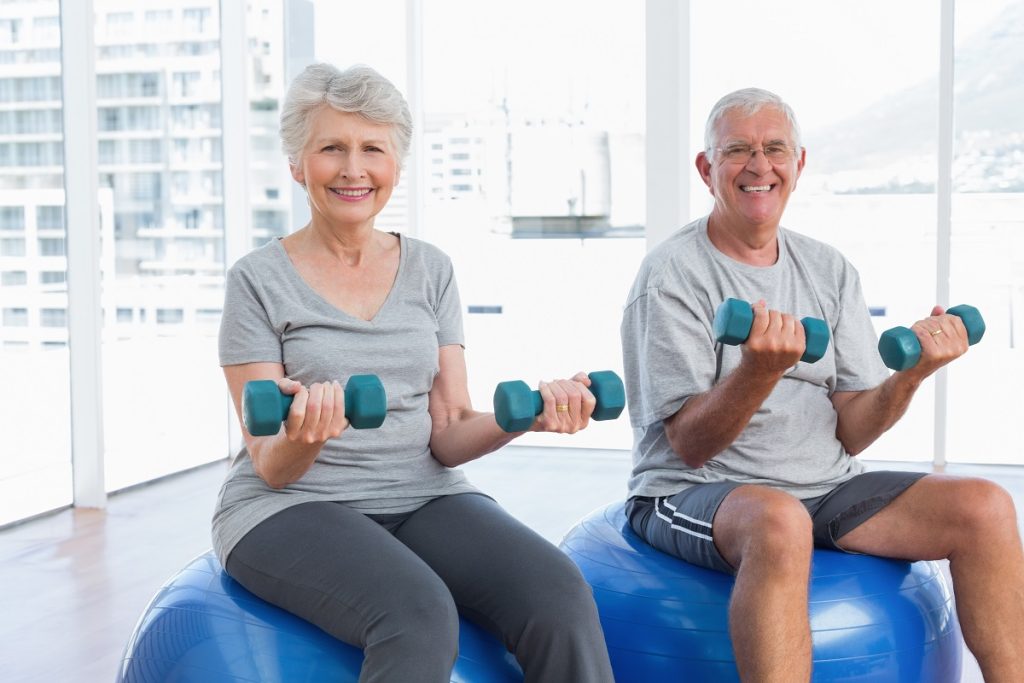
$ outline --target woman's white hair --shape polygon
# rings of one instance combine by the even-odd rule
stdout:
[[[357,65],[342,71],[330,64],[316,63],[305,68],[293,81],[288,90],[281,112],[280,129],[283,150],[291,164],[297,164],[308,138],[312,118],[319,109],[326,105],[339,111],[358,114],[373,122],[390,125],[399,161],[403,161],[408,153],[412,131],[412,120],[408,106],[403,96],[392,83],[369,66]]]
[[[793,144],[797,150],[801,149],[801,132],[794,113],[790,106],[777,95],[769,91],[757,88],[746,88],[735,91],[724,96],[715,104],[710,113],[705,126],[705,152],[711,156],[718,145],[717,134],[717,125],[729,111],[738,110],[745,115],[750,116],[765,108],[769,108],[777,110],[785,115],[790,125],[793,136]]]

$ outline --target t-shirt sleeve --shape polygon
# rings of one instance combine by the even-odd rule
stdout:
[[[219,359],[221,367],[256,362],[283,362],[280,337],[274,328],[264,302],[255,283],[248,272],[236,264],[227,274],[225,288],[225,300],[219,332]]]
[[[882,362],[877,349],[878,340],[862,290],[858,273],[852,265],[847,264],[841,292],[838,318],[834,330],[834,350],[836,362],[836,391],[859,391],[872,389],[886,379],[889,373]]]
[[[435,311],[438,326],[437,335],[438,346],[458,344],[464,346],[464,336],[461,306],[461,302],[453,267],[451,262],[446,260],[446,269],[441,281],[437,305]]]
[[[680,296],[651,286],[626,305],[621,329],[625,378],[631,425],[635,427],[644,427],[666,418],[678,411],[689,397],[709,390],[714,383],[716,361],[710,321]]]

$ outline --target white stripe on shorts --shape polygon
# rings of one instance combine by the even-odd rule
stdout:
[[[710,535],[704,534],[698,532],[677,524],[669,517],[660,511],[659,507],[659,503],[664,501],[665,505],[673,511],[673,517],[679,517],[696,524],[708,527],[710,530],[711,524],[698,520],[692,518],[684,514],[680,513],[663,499],[660,498],[655,500],[655,511],[658,517],[667,522],[671,528],[708,541],[714,541]]]

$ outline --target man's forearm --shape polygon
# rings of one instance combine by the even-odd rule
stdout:
[[[921,383],[921,379],[903,372],[897,372],[873,389],[858,393],[840,406],[838,413],[836,435],[848,453],[857,455],[868,447],[882,434],[893,426],[905,413],[913,396]]]
[[[666,434],[672,447],[688,466],[695,468],[700,467],[735,441],[779,381],[782,375],[749,372],[741,366],[709,391],[692,397],[677,413],[664,421]]]

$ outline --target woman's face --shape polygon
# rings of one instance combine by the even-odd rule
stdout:
[[[315,221],[318,216],[334,225],[360,227],[368,222],[372,226],[373,219],[385,206],[399,180],[400,168],[391,125],[372,122],[357,114],[338,111],[329,106],[323,106],[313,116],[308,137],[299,162],[291,167],[293,178],[306,187]]]

